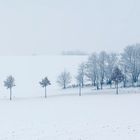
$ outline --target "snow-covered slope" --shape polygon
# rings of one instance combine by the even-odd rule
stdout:
[[[67,96],[60,95],[58,96],[52,96],[47,99],[41,98],[16,99],[12,101],[6,100],[0,100],[0,140],[62,140],[140,140],[140,112],[139,108],[140,104],[140,94],[122,94],[118,95],[112,94],[105,94],[101,93],[103,94],[98,94],[84,95],[80,97],[76,95],[72,95],[68,94]]]

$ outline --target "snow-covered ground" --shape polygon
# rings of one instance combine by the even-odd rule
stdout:
[[[106,86],[104,90],[97,91],[93,88],[86,88],[82,89],[82,95],[80,98],[78,95],[78,89],[71,89],[63,90],[56,86],[56,77],[62,70],[66,69],[72,73],[73,77],[76,73],[77,69],[77,65],[81,63],[82,61],[86,61],[87,57],[85,56],[54,56],[56,57],[48,56],[41,56],[39,57],[0,57],[1,68],[0,69],[0,140],[139,140],[140,138],[140,88],[129,88],[125,89],[121,88],[119,90],[119,95],[115,95],[115,89],[108,89]],[[3,86],[3,82],[8,74],[12,74],[16,80],[16,87],[14,87],[13,94],[14,97],[12,101],[9,101],[9,92]],[[44,97],[44,89],[39,86],[38,82],[39,82],[46,74],[52,83],[52,84],[48,89],[48,97],[46,100]]]
[[[140,102],[140,93],[122,94],[116,95],[109,90],[110,94],[106,94],[100,92],[94,91],[90,94],[85,94],[80,97],[76,94],[65,94],[49,96],[47,99],[41,98],[19,98],[12,101],[6,100],[0,100],[0,140],[63,140],[124,140],[140,140],[140,108],[139,110]]]

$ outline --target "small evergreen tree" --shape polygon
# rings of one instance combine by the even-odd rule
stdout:
[[[15,81],[14,77],[12,77],[11,75],[7,77],[7,78],[4,82],[4,86],[8,89],[10,89],[10,100],[12,100],[12,89],[15,85]]]
[[[118,84],[123,81],[124,77],[124,76],[121,71],[118,67],[115,67],[113,71],[111,76],[111,80],[115,82],[116,88],[116,94],[118,94]]]
[[[42,78],[42,81],[38,83],[44,88],[45,88],[45,98],[47,98],[46,86],[47,88],[48,85],[52,85],[51,84],[47,77],[46,76],[43,80]]]

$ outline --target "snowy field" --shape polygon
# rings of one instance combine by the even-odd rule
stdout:
[[[119,95],[115,95],[115,89],[106,89],[97,91],[93,88],[86,88],[82,90],[82,95],[80,98],[78,95],[78,89],[73,89],[61,90],[56,84],[57,75],[65,69],[71,72],[72,75],[75,76],[77,71],[77,65],[86,60],[88,56],[54,56],[56,57],[48,56],[41,56],[37,57],[35,56],[33,57],[0,57],[1,68],[0,69],[0,140],[140,140],[140,88],[119,89]],[[10,73],[15,77],[16,83],[16,87],[14,87],[13,94],[14,97],[12,101],[9,101],[9,91],[3,87],[3,81]],[[44,89],[40,87],[38,83],[42,78],[47,75],[50,80],[52,84],[48,89],[48,98],[44,100]]]
[[[137,92],[129,94],[129,93],[122,94],[116,95],[112,92],[115,90],[109,90],[110,94],[108,94],[106,89],[106,93],[94,91],[90,94],[85,94],[80,97],[78,95],[69,93],[65,95],[53,96],[48,97],[48,99],[41,98],[15,99],[13,101],[5,100],[0,100],[0,140],[63,140],[140,140],[140,108],[139,110],[140,102],[140,94]]]

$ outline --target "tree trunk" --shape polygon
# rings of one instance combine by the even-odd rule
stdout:
[[[101,91],[103,88],[103,82],[101,80]]]
[[[110,81],[110,88],[112,88],[112,83]]]
[[[134,87],[134,76],[132,74],[132,87]]]
[[[137,78],[137,87],[139,87],[139,75]]]
[[[82,79],[82,89],[84,86],[84,81]]]
[[[66,83],[64,81],[63,89],[66,89]]]
[[[46,85],[45,87],[45,98],[47,98]]]
[[[96,86],[97,90],[99,90],[99,86],[98,82]]]
[[[116,94],[118,94],[118,81],[116,84]]]
[[[126,85],[126,80],[124,80],[123,82],[123,86],[125,89]]]
[[[79,96],[81,96],[81,84],[79,84]]]
[[[10,88],[10,100],[12,100],[12,88]]]
[[[96,81],[94,79],[94,86],[96,86]]]
[[[127,81],[127,77],[126,74],[127,76],[126,68],[126,64],[124,67],[124,76],[123,85],[125,89],[126,87]]]

